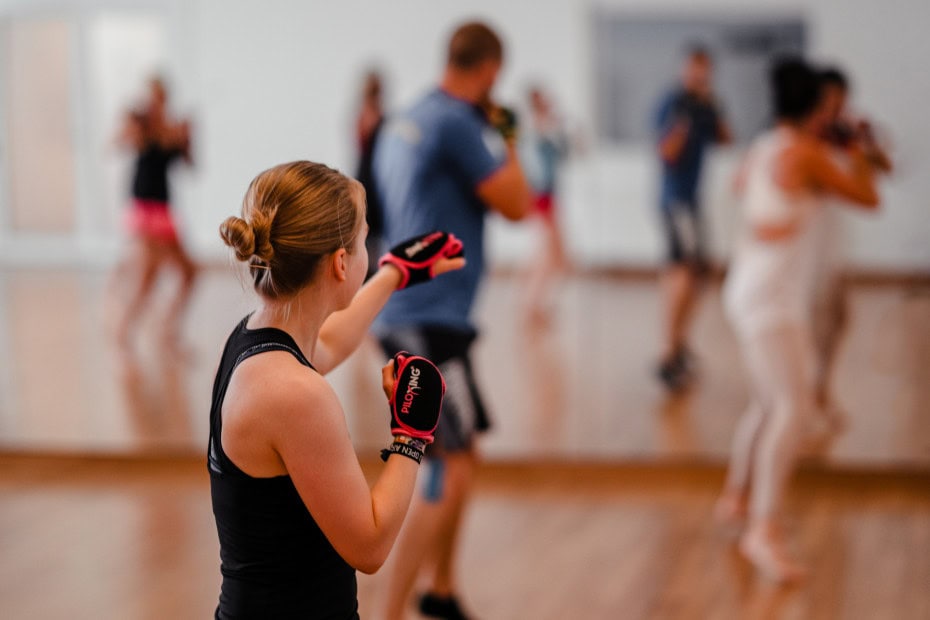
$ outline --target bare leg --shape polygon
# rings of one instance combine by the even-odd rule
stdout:
[[[445,466],[442,498],[435,502],[416,497],[396,543],[392,569],[389,575],[385,616],[386,620],[399,620],[403,618],[417,574],[426,560],[431,558],[436,560],[435,587],[441,587],[449,593],[453,592],[452,568],[458,525],[473,475],[475,458],[470,454],[444,456]]]
[[[159,268],[159,262],[158,250],[148,241],[140,240],[136,250],[136,258],[128,262],[125,267],[118,268],[118,272],[126,279],[130,281],[129,286],[134,289],[125,306],[116,331],[118,343],[123,346],[128,345],[132,326],[137,319],[152,290]],[[133,274],[134,270],[138,275]]]
[[[696,278],[693,269],[685,264],[675,264],[668,267],[662,279],[665,302],[665,340],[663,354],[663,360],[670,360],[679,353],[686,343],[688,330],[695,305],[697,290]]]
[[[450,518],[443,525],[439,532],[437,544],[433,549],[435,560],[435,572],[431,588],[432,593],[442,596],[450,596],[456,591],[455,568],[456,552],[462,518],[470,493],[476,467],[475,459],[470,453],[449,455],[446,459],[446,470],[447,482],[456,494],[449,498]]]
[[[175,242],[164,246],[163,250],[167,259],[175,265],[179,273],[180,280],[179,287],[169,309],[167,317],[167,326],[166,333],[170,341],[177,342],[184,313],[188,306],[191,294],[198,270],[196,265],[180,244]]]
[[[530,318],[534,323],[545,322],[547,317],[546,298],[554,280],[564,268],[565,264],[564,250],[560,233],[554,220],[542,216],[540,220],[543,238],[540,252],[529,273],[526,297],[526,306]]]

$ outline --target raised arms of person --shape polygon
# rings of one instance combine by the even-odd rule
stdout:
[[[687,117],[682,116],[676,119],[668,130],[663,133],[659,141],[658,149],[661,157],[666,163],[673,164],[678,160],[682,153],[687,142],[690,129],[690,123]]]
[[[816,189],[832,193],[856,205],[869,209],[878,208],[879,198],[875,182],[875,167],[868,155],[862,148],[854,147],[849,150],[850,166],[848,170],[844,170],[834,162],[825,146],[819,144],[806,150],[805,160],[808,176]]]
[[[121,147],[130,147],[134,149],[140,149],[143,144],[143,120],[141,114],[135,111],[129,111],[124,116],[123,122],[118,133],[115,138],[116,144]]]
[[[380,268],[358,291],[348,307],[330,315],[321,327],[316,346],[313,353],[314,367],[322,374],[326,374],[344,361],[360,344],[375,318],[395,290],[426,281],[449,271],[460,269],[465,265],[461,243],[455,248],[449,243],[455,236],[439,232],[421,235],[397,245],[382,259]],[[408,256],[407,265],[398,259],[390,260],[387,256],[402,256]],[[439,240],[436,234],[446,236]]]
[[[716,140],[718,144],[727,145],[732,143],[733,137],[731,129],[726,120],[718,110],[717,115],[717,130]]]
[[[476,188],[476,192],[481,200],[493,210],[499,213],[508,220],[515,221],[522,219],[530,213],[531,195],[530,187],[520,164],[514,143],[508,142],[507,147],[507,154],[505,163],[487,178],[480,182]]]
[[[188,120],[183,120],[177,123],[175,130],[176,133],[177,147],[186,163],[193,164],[193,158],[191,146],[191,122]]]
[[[856,133],[863,148],[865,156],[874,167],[881,172],[889,174],[893,171],[893,162],[888,152],[882,145],[876,137],[870,122],[866,120],[860,120],[856,126]]]
[[[531,190],[520,163],[516,146],[518,131],[518,120],[516,114],[508,108],[500,106],[490,101],[485,101],[482,105],[488,122],[499,134],[505,146],[505,159],[503,164],[495,169],[491,174],[477,182],[475,190],[479,198],[491,209],[499,213],[508,220],[514,221],[522,219],[530,213],[531,201]],[[455,137],[451,152],[454,157],[487,159],[491,157],[487,152],[487,146],[481,143],[469,130]],[[470,169],[472,162],[459,161],[463,168]],[[459,150],[456,145],[467,144],[466,148]]]

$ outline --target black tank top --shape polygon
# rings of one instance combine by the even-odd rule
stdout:
[[[223,578],[216,618],[311,618],[349,620],[358,618],[356,573],[332,547],[303,503],[290,477],[254,478],[240,470],[226,455],[221,444],[222,418],[220,413],[231,375],[238,364],[251,356],[274,350],[288,351],[311,370],[311,365],[289,334],[274,328],[246,329],[247,316],[236,328],[227,341],[215,381],[212,401],[208,455],[212,502],[220,543],[221,570]]]
[[[150,142],[138,153],[132,187],[133,198],[169,203],[168,169],[173,160],[181,156],[183,152],[179,149],[166,149],[156,142]]]

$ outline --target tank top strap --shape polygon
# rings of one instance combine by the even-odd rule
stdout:
[[[240,364],[253,356],[272,351],[284,351],[290,353],[303,365],[315,371],[315,369],[291,336],[282,330],[275,328],[261,328],[252,330],[245,327],[250,316],[246,316],[240,323],[230,336],[216,378],[217,383],[211,410],[208,462],[210,470],[218,474],[247,475],[228,458],[223,449],[220,440],[222,432],[222,407],[227,389],[233,373]]]

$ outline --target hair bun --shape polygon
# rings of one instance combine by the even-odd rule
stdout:
[[[268,211],[261,211],[257,210],[253,211],[251,219],[251,229],[253,237],[253,255],[266,263],[270,263],[274,255],[274,249],[271,243],[271,234],[272,222],[278,209],[274,208]]]
[[[241,261],[248,260],[255,252],[256,245],[255,234],[252,226],[240,217],[232,216],[226,219],[220,226],[220,235],[226,245],[232,248],[235,252],[237,259]]]

